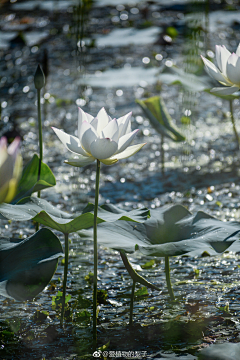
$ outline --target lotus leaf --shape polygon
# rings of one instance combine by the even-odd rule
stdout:
[[[63,256],[62,247],[60,242],[57,236],[53,234],[51,230],[43,228],[31,236],[23,240],[0,237],[0,295],[21,301],[25,301],[34,297],[40,293],[48,284],[56,270],[59,256]]]
[[[0,204],[0,218],[18,221],[34,220],[44,225],[67,234],[93,226],[94,216],[94,204],[89,203],[82,213],[72,214],[63,211],[55,207],[48,202],[46,200],[34,197],[24,198],[20,203],[15,205],[7,204]],[[133,210],[128,212],[118,208],[113,205],[105,205],[98,208],[98,223],[105,222],[112,222],[118,220],[125,220],[139,222],[146,220],[149,215],[149,210],[145,208]]]
[[[223,222],[201,211],[194,215],[181,205],[174,205],[172,206],[164,206],[158,209],[151,210],[151,217],[147,219],[144,223],[133,223],[126,221],[117,221],[113,223],[106,223],[98,225],[98,243],[105,246],[118,250],[122,250],[131,253],[138,249],[145,255],[164,257],[184,255],[193,256],[200,255],[206,252],[210,255],[215,255],[223,252],[227,249],[233,251],[240,251],[239,243],[240,235],[240,223],[236,222]],[[81,231],[78,234],[83,238],[92,239],[92,228],[87,230]]]
[[[143,100],[135,100],[140,106],[144,113],[151,123],[152,125],[161,135],[166,136],[174,141],[182,141],[186,139],[180,132],[174,124],[170,115],[167,110],[166,106],[163,100],[160,96],[156,96]]]
[[[21,200],[21,199],[31,195],[32,193],[37,192],[46,188],[54,186],[56,182],[55,178],[50,168],[45,163],[41,162],[41,167],[40,178],[38,173],[39,171],[39,159],[38,155],[34,154],[33,158],[26,165],[23,170],[22,176],[19,182],[16,196],[15,197],[12,202],[16,203]]]

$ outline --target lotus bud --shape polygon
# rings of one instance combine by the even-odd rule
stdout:
[[[38,90],[42,89],[44,87],[45,83],[45,77],[42,69],[40,65],[38,65],[37,69],[34,76],[34,80],[35,88]]]

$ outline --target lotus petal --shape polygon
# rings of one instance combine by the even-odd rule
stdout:
[[[78,159],[74,159],[66,160],[64,162],[70,165],[77,167],[82,167],[90,164],[95,161],[95,158],[91,156],[87,157],[79,156],[79,158]]]
[[[236,51],[236,55],[240,57],[240,42]]]
[[[90,147],[93,141],[95,141],[98,137],[98,136],[95,130],[92,125],[85,121],[84,121],[81,128],[80,135],[80,142],[84,148],[88,153],[89,156],[91,154],[90,149]]]
[[[131,124],[130,119],[132,115],[132,112],[129,112],[129,113],[122,117],[121,117],[118,119],[117,120],[119,128],[119,137],[120,137],[131,131]]]
[[[116,154],[117,154],[124,151],[127,147],[131,144],[139,130],[140,129],[137,129],[132,132],[127,134],[126,134],[119,139],[118,144],[118,149]]]
[[[224,77],[213,63],[205,58],[206,57],[201,56],[202,59],[205,65],[205,68],[209,75],[213,78],[218,81],[222,81],[224,82],[226,81],[225,77]]]
[[[97,117],[98,121],[97,132],[100,137],[102,131],[112,119],[109,117],[105,109],[103,108],[98,112]]]
[[[52,128],[60,140],[65,146],[68,150],[76,154],[80,154],[84,156],[88,156],[88,155],[84,149],[82,147],[78,138],[74,136],[68,134],[63,131],[53,127]]]
[[[142,143],[142,144],[133,145],[128,147],[127,149],[120,153],[112,156],[112,158],[116,159],[118,160],[127,158],[133,155],[139,151],[146,143]]]
[[[78,137],[80,137],[80,131],[83,121],[87,121],[87,122],[91,123],[91,122],[94,118],[93,116],[85,112],[79,107],[78,108]]]
[[[225,46],[222,46],[216,45],[216,58],[218,66],[220,70],[223,74],[225,76],[227,76],[226,72],[227,62],[228,59],[231,55],[231,53],[227,50]]]
[[[93,157],[100,160],[105,159],[107,159],[113,155],[117,150],[118,145],[117,144],[116,142],[108,138],[104,139],[97,139],[92,142],[91,147],[91,153]]]
[[[227,63],[227,67],[226,72],[227,70],[227,75],[228,79],[233,83],[231,84],[238,85],[239,85],[240,88],[240,59],[234,52],[228,59]]]
[[[111,120],[108,124],[102,131],[102,137],[105,138],[109,138],[115,141],[116,143],[118,140],[118,136],[119,132],[117,120],[115,119],[113,120]]]
[[[238,91],[239,87],[235,86],[230,86],[232,87],[217,87],[210,90],[210,92],[215,93],[217,93],[223,95],[230,95],[237,91]]]

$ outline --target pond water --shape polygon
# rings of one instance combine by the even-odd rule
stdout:
[[[76,130],[78,105],[94,116],[103,105],[110,115],[117,118],[132,110],[132,129],[140,128],[137,141],[147,143],[138,154],[111,166],[102,166],[100,185],[100,203],[114,203],[127,210],[144,206],[152,209],[167,204],[182,204],[192,212],[202,210],[224,221],[239,221],[239,156],[230,119],[229,101],[178,85],[170,85],[170,72],[174,65],[190,74],[197,74],[206,79],[200,55],[214,57],[215,44],[225,45],[231,52],[235,51],[240,40],[239,4],[236,0],[196,1],[134,1],[130,0],[66,1],[12,1],[0,3],[0,75],[1,111],[0,136],[15,137],[18,133],[22,138],[22,153],[25,164],[38,149],[38,137],[36,95],[33,78],[38,63],[42,64],[47,80],[42,96],[43,118],[44,158],[55,174],[57,184],[53,189],[42,191],[42,197],[64,210],[74,212],[82,210],[89,201],[94,202],[95,166],[89,165],[83,168],[72,168],[62,162],[71,156],[52,131],[51,126],[63,129],[72,135]],[[212,343],[240,342],[239,307],[239,254],[228,253],[218,257],[183,258],[179,257],[170,259],[173,286],[177,302],[170,302],[165,283],[164,260],[157,257],[148,269],[140,267],[152,259],[136,253],[129,258],[147,279],[160,287],[162,291],[142,289],[138,284],[134,310],[134,327],[129,329],[129,306],[132,281],[124,267],[118,252],[99,246],[99,289],[104,290],[99,313],[98,346],[109,343],[108,358],[130,358],[134,358],[197,360],[198,351]],[[22,303],[0,297],[0,359],[76,359],[91,358],[91,337],[92,285],[88,275],[93,269],[93,242],[82,241],[77,235],[71,235],[67,293],[72,295],[68,308],[68,318],[62,330],[59,325],[59,313],[52,308],[52,298],[61,289],[64,265],[61,260],[51,283],[33,300]],[[164,146],[165,158],[165,175],[161,171],[160,136],[144,116],[135,100],[160,94],[164,100],[174,122],[186,136],[187,141],[178,144],[166,139]],[[25,223],[1,221],[0,236],[25,237],[34,233],[34,226],[31,222]],[[240,129],[239,119],[240,115],[239,100],[237,96],[233,103],[237,129]],[[190,119],[188,124],[184,123],[183,117]],[[60,240],[64,243],[62,234],[58,233]]]

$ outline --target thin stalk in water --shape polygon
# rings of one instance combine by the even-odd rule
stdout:
[[[60,322],[60,326],[63,327],[64,316],[65,308],[66,291],[67,277],[68,270],[69,252],[69,242],[68,238],[69,234],[64,234],[65,238],[65,251],[64,268],[64,273],[63,286],[62,301],[62,305]]]
[[[134,280],[133,279],[132,289],[131,296],[130,309],[130,313],[129,326],[132,327],[133,323],[133,310],[134,300],[135,284],[136,284]]]
[[[172,288],[170,277],[170,273],[169,258],[168,256],[165,256],[165,269],[166,281],[169,294],[170,297],[172,301],[175,300],[174,294]]]
[[[236,128],[234,115],[233,110],[233,100],[229,100],[230,110],[230,115],[232,123],[233,129],[236,139],[237,144],[237,148],[238,150],[240,149],[239,138]]]
[[[97,274],[98,262],[97,241],[97,216],[98,212],[99,190],[100,168],[100,162],[98,159],[97,161],[96,178],[95,193],[95,197],[94,218],[94,266],[93,287],[93,350],[95,351],[97,344]]]

